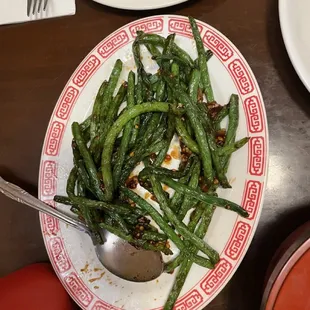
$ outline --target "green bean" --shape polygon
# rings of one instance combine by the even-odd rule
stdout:
[[[118,213],[114,212],[110,212],[109,214],[110,216],[124,233],[129,234],[129,231],[126,224],[124,220]]]
[[[194,232],[195,232],[196,227],[198,224],[204,211],[204,207],[202,202],[199,202],[199,205],[193,211],[190,216],[190,220],[188,224],[188,227],[189,231]]]
[[[139,82],[139,76],[141,77],[142,81],[141,88],[142,86],[142,95],[144,91],[144,100],[149,101],[151,101],[152,97],[152,92],[150,80],[148,75],[144,69],[144,68],[143,64],[141,60],[140,49],[139,40],[140,34],[141,36],[140,31],[137,31],[137,36],[132,46],[132,50],[135,62],[137,67],[138,80]]]
[[[152,55],[152,59],[156,60],[156,61],[159,67],[161,65],[161,61],[156,59],[157,57],[161,57],[162,55],[162,54],[156,46],[152,44],[145,44],[145,45],[147,49],[150,53]]]
[[[139,37],[139,42],[145,44],[151,44],[159,46],[164,47],[165,43],[165,38],[160,36],[156,34],[148,34],[142,33]],[[186,52],[176,44],[174,43],[172,47],[172,53],[183,60],[183,62],[186,62],[189,66],[193,66],[194,64],[193,60],[192,59],[187,52]]]
[[[114,121],[117,116],[120,106],[127,98],[127,94],[128,84],[127,82],[123,82],[118,91],[116,95],[113,99],[112,101],[112,105],[107,116],[108,117],[110,117],[106,120],[107,124],[105,125],[110,125]],[[109,130],[109,126],[107,126],[108,128]]]
[[[139,152],[134,153],[132,157],[129,158],[122,171],[122,174],[120,178],[120,184],[124,184],[124,183],[127,179],[134,168],[140,161],[154,153],[159,152],[165,145],[165,141],[157,141],[153,143],[145,150],[141,149],[140,148]]]
[[[108,85],[108,81],[104,81],[101,85],[99,89],[94,103],[92,112],[91,116],[90,127],[90,136],[91,140],[94,139],[98,132],[100,128],[100,118],[103,95]]]
[[[176,171],[161,167],[152,167],[144,168],[139,174],[139,179],[146,181],[151,174],[158,175],[164,175],[170,177],[174,179],[179,179],[183,177],[187,174],[189,173],[193,161],[193,157],[191,157],[188,161],[184,169],[182,170],[178,170]]]
[[[139,145],[138,148],[142,148],[142,149],[147,145],[149,144],[154,134],[154,132],[158,126],[160,122],[162,113],[152,113],[152,115],[149,122],[148,121],[147,127],[143,135],[139,140],[137,143]]]
[[[94,219],[95,213],[91,210],[82,206],[81,207],[81,211],[83,218],[84,218],[87,225],[91,231],[91,237],[94,244],[102,244],[103,242],[102,238],[99,232],[98,223],[94,221]]]
[[[173,309],[173,307],[181,291],[190,270],[192,266],[193,262],[191,259],[186,258],[184,259],[180,254],[175,260],[174,266],[171,266],[176,268],[180,260],[182,263],[175,280],[173,287],[165,304],[164,310],[169,310]],[[202,239],[205,235],[213,215],[214,209],[211,207],[203,211],[201,224],[199,226],[196,233],[197,237]],[[202,261],[196,259],[195,262],[204,267],[212,269],[213,266],[209,265],[206,265],[204,260]],[[193,249],[196,250],[196,254],[198,249]],[[174,269],[170,270],[173,271]]]
[[[111,73],[108,84],[106,90],[103,95],[103,106],[101,110],[101,114],[100,121],[101,119],[102,132],[105,125],[105,118],[107,115],[108,110],[109,110],[113,95],[115,89],[121,73],[122,71],[123,64],[121,60],[117,59]]]
[[[148,202],[132,191],[127,188],[121,185],[120,189],[122,193],[132,200],[147,212],[148,212],[151,217],[160,228],[175,245],[181,250],[185,249],[185,246],[183,242],[180,238],[175,232],[162,217],[159,212],[155,209]],[[194,255],[190,253],[187,254],[193,259],[201,260],[205,260],[206,265],[207,264],[209,260],[203,257],[198,257],[198,255]]]
[[[67,195],[70,197],[76,196],[75,195],[75,189],[78,175],[77,172],[77,168],[75,167],[73,167],[70,172],[69,176],[68,177],[66,188]]]
[[[140,119],[141,125],[139,131],[139,133],[137,137],[136,142],[137,145],[140,144],[145,134],[145,133],[149,126],[149,123],[152,117],[152,113],[145,113],[147,114],[142,114]]]
[[[184,255],[182,254],[180,254],[173,259],[166,263],[165,262],[164,268],[164,272],[169,273],[173,273],[174,270],[181,264],[184,259]]]
[[[165,304],[163,309],[166,310],[172,310],[175,303],[176,302],[179,295],[185,282],[187,276],[189,272],[192,265],[191,261],[187,259],[182,263],[177,275],[173,286],[170,292],[167,300]]]
[[[60,203],[67,205],[73,205],[84,206],[85,208],[92,209],[105,210],[103,211],[118,213],[122,215],[136,214],[138,216],[142,216],[146,215],[146,212],[138,208],[134,208],[128,205],[118,204],[107,203],[107,202],[93,200],[82,197],[77,197],[75,196],[71,197],[72,198],[57,195],[54,197],[54,201]]]
[[[90,192],[95,196],[96,196],[96,194],[91,185],[88,173],[86,169],[84,161],[79,151],[75,141],[73,139],[72,144],[72,148],[74,159],[74,165],[76,166],[78,174],[81,179],[81,180],[86,188]]]
[[[72,206],[70,209],[71,212],[79,216],[79,217],[83,217],[83,216],[79,207],[75,206]]]
[[[193,152],[197,154],[199,154],[199,148],[196,142],[192,139],[185,126],[183,120],[182,122],[181,118],[176,117],[175,122],[175,124],[176,130],[183,143]]]
[[[98,151],[94,154],[94,159],[97,164],[100,160],[102,146],[104,143],[105,138],[107,134],[117,115],[119,108],[121,104],[124,100],[126,96],[127,90],[127,82],[124,82],[120,87],[117,94],[113,99],[109,109],[105,120],[105,124],[100,135],[99,139],[99,143],[98,147],[99,147]]]
[[[118,118],[111,128],[106,138],[105,143],[103,149],[101,165],[102,174],[105,187],[107,201],[113,200],[113,192],[114,188],[112,175],[111,158],[112,155],[114,142],[124,126],[132,119],[141,114],[149,112],[168,112],[170,106],[166,103],[154,102],[152,103],[146,103],[134,106],[133,108],[129,109],[123,114]]]
[[[147,242],[148,241],[134,239],[130,234],[127,234],[122,231],[118,228],[107,224],[108,223],[100,223],[99,226],[107,230],[113,234],[130,243],[140,247],[147,250],[157,251],[161,251],[165,254],[167,255],[171,255],[172,254],[171,250],[166,247],[165,244],[153,245]]]
[[[163,61],[167,60],[175,62],[179,65],[183,67],[189,66],[189,68],[193,68],[192,64],[185,61],[181,58],[175,55],[153,55],[152,59],[156,61],[160,64]]]
[[[180,208],[177,213],[180,220],[182,221],[189,210],[195,206],[197,204],[197,200],[190,196],[186,195],[185,196],[183,202]],[[198,162],[193,170],[193,173],[190,180],[188,185],[190,188],[197,189],[199,183],[200,171],[201,167],[200,166],[200,162]]]
[[[84,132],[86,130],[90,127],[92,115],[91,115],[87,117],[80,125],[81,130]]]
[[[235,203],[232,202],[225,199],[209,195],[205,193],[200,192],[197,190],[192,189],[188,186],[175,181],[167,177],[163,176],[158,176],[162,183],[163,183],[172,188],[178,192],[180,192],[185,195],[189,195],[199,200],[208,204],[212,204],[215,206],[224,208],[235,212],[241,216],[245,218],[249,216],[248,212],[240,206]]]
[[[234,94],[232,94],[230,99],[229,106],[230,106],[229,111],[229,120],[228,129],[226,135],[224,146],[226,146],[234,143],[235,142],[237,127],[238,129],[239,117],[239,100],[238,95]],[[222,162],[223,168],[225,172],[227,171],[230,159],[230,155],[226,157],[222,160]]]
[[[205,92],[207,99],[208,102],[213,102],[214,100],[213,92],[209,75],[206,56],[204,47],[197,25],[195,19],[191,17],[189,17],[189,19],[196,44],[198,55],[198,61],[199,67],[201,74],[201,79],[203,86],[203,91]]]
[[[179,69],[180,71],[179,65],[175,62],[174,61],[171,65],[171,72],[176,79],[177,82],[179,82],[179,71],[180,73]]]
[[[138,218],[137,215],[131,214],[127,214],[129,215],[124,215],[122,216],[123,218],[129,225],[136,226],[138,222]]]
[[[99,200],[105,200],[104,194],[103,193],[101,189],[101,184],[97,174],[97,170],[95,166],[94,162],[88,149],[82,137],[79,125],[76,121],[72,125],[72,133],[80,153],[84,160],[85,166],[89,176],[91,185],[96,195]]]
[[[93,138],[90,148],[91,154],[95,155],[100,154],[102,145],[103,142],[105,137],[103,133],[106,129],[105,130],[106,126],[105,118],[107,117],[110,107],[113,95],[115,89],[121,73],[122,69],[122,61],[118,59],[115,63],[114,67],[112,70],[109,80],[108,84],[104,92],[102,100],[102,104],[100,112],[100,129],[97,133],[96,137]]]
[[[194,132],[192,127],[188,118],[185,118],[185,123],[187,131],[190,137],[193,137],[194,136]]]
[[[166,85],[163,79],[160,79],[158,83],[157,82],[156,93],[156,100],[159,101],[163,101],[165,97],[166,89]]]
[[[250,139],[249,137],[246,137],[232,144],[227,145],[221,148],[218,148],[217,151],[218,155],[221,156],[229,156],[234,152],[243,147]]]
[[[155,222],[160,228],[172,241],[178,248],[183,249],[184,245],[181,239],[180,238],[175,232],[168,224],[169,223],[165,222],[159,212],[151,205],[145,200],[132,191],[127,188],[121,185],[120,189],[126,196],[132,200],[148,213]]]
[[[160,166],[165,158],[167,153],[168,152],[171,141],[174,135],[175,129],[175,116],[171,113],[169,113],[168,116],[168,127],[167,129],[165,142],[166,142],[164,147],[159,153],[156,158],[155,163],[154,161],[154,166]]]
[[[171,200],[170,205],[170,206],[173,211],[178,210],[182,203],[184,195],[183,194],[179,192],[175,192]],[[188,174],[185,176],[179,179],[179,183],[184,184],[186,184],[189,180],[195,166],[197,162],[197,157],[193,162],[190,169]]]
[[[152,84],[156,84],[159,80],[159,73],[154,73],[156,74],[151,75],[149,78],[150,83]]]
[[[157,232],[149,231],[144,231],[142,235],[142,239],[144,240],[161,241],[165,241],[167,240],[167,236],[163,234]]]
[[[129,149],[132,149],[135,144],[140,130],[139,131],[140,125],[140,115],[138,115],[138,116],[134,118],[133,123],[131,138],[129,144]],[[137,84],[135,89],[136,103],[136,104],[140,104],[143,102],[142,89],[142,78],[138,73],[137,80]]]
[[[198,100],[198,91],[200,79],[200,71],[196,69],[194,69],[191,74],[189,85],[189,95],[191,99],[193,102],[197,102]]]
[[[206,56],[206,60],[208,61],[212,58],[213,54],[214,53],[210,50],[206,50],[208,51],[205,51]],[[196,68],[199,68],[199,61],[198,63],[199,58],[195,59],[194,63]]]
[[[107,213],[105,214],[104,223],[110,226],[113,226],[114,225],[113,220],[109,214]]]
[[[165,41],[163,52],[163,56],[167,56],[171,55],[171,54],[173,47],[175,38],[175,34],[169,34]],[[166,61],[162,61],[161,68],[164,70],[169,70],[170,64],[170,60],[164,60]]]
[[[205,105],[203,104],[196,104],[196,105],[201,112],[200,117],[204,126],[205,131],[213,163],[218,179],[223,188],[229,188],[231,187],[225,174],[225,172],[223,168],[222,163],[217,153],[217,146],[215,138],[215,135],[211,120],[210,119],[206,109],[207,109]],[[209,186],[212,184],[210,182]]]
[[[125,126],[120,146],[117,153],[117,157],[116,161],[114,165],[113,176],[115,186],[117,184],[118,184],[121,173],[123,166],[126,153],[127,152],[131,136],[132,129],[133,125],[133,121],[131,119]],[[131,70],[128,76],[127,104],[127,108],[131,108],[136,105],[135,104],[135,96],[134,92],[135,82],[135,75]]]
[[[159,152],[154,163],[154,166],[158,166],[161,165],[165,157],[170,145],[171,139],[173,138],[174,132],[174,116],[170,113],[169,112],[168,119],[168,127],[166,135],[166,144],[164,148]],[[167,37],[167,38],[165,42],[163,51],[163,55],[170,55],[174,43],[175,35],[176,34],[172,34]],[[160,101],[164,99],[165,89],[165,83],[161,76],[161,78],[157,89],[157,93],[156,98],[159,102]],[[169,70],[169,65],[170,67],[169,61],[162,61],[161,66],[162,70]],[[153,131],[152,127],[150,129]]]
[[[219,112],[218,112],[213,121],[214,126],[216,131],[222,130],[221,129],[221,123],[226,116],[228,116],[229,112],[229,104],[226,105],[225,104]]]
[[[158,139],[160,141],[162,140],[164,135],[166,131],[167,115],[168,114],[164,113],[161,115],[161,119],[159,124],[154,133],[152,137],[152,142],[153,144],[156,140],[158,143]]]
[[[169,77],[165,76],[166,80],[169,85],[171,85],[175,95],[180,102],[184,105],[192,127],[195,133],[198,144],[203,165],[204,174],[210,184],[214,183],[213,182],[213,173],[211,153],[209,147],[208,143],[203,126],[200,120],[200,116],[195,104],[191,100],[189,96],[180,88],[179,84]]]
[[[82,181],[81,177],[78,177],[77,184],[77,196],[84,197],[85,197],[86,191],[86,186],[85,186],[83,181]]]
[[[200,202],[199,205],[196,209],[194,209],[191,215],[189,224],[188,225],[188,230],[193,233],[194,232],[197,225],[200,220],[202,215],[204,211],[204,208],[201,207]],[[174,269],[178,267],[184,260],[186,256],[186,252],[181,252],[177,257],[165,264],[164,268],[165,272],[170,273],[174,271]]]
[[[177,216],[173,212],[170,208],[165,196],[161,185],[156,176],[152,175],[151,174],[150,179],[155,195],[159,203],[160,207],[163,211],[169,220],[175,227],[178,232],[186,239],[199,248],[202,252],[206,254],[215,265],[219,260],[219,254],[202,240],[188,230],[185,224],[179,220]]]

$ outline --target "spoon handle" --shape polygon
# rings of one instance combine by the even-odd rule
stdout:
[[[51,207],[40,200],[31,195],[21,188],[11,183],[6,181],[0,176],[0,192],[13,200],[18,202],[29,206],[39,211],[52,216],[68,224],[81,231],[89,233],[88,227],[82,222],[76,219],[74,219],[67,215],[56,209]]]

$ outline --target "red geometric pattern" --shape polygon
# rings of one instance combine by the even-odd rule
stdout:
[[[174,308],[174,310],[190,310],[195,309],[203,302],[203,298],[201,294],[196,290],[194,290],[189,293],[185,295],[182,299],[177,302]]]
[[[137,35],[136,32],[139,31],[141,31],[149,33],[159,33],[163,31],[163,25],[164,23],[163,18],[153,18],[151,19],[143,20],[139,22],[133,23],[129,28],[131,34],[134,39]]]
[[[105,303],[101,301],[97,301],[91,309],[92,310],[116,310],[121,309],[116,307],[115,307],[107,303]]]
[[[260,182],[255,180],[250,180],[246,181],[244,193],[242,203],[241,205],[249,214],[248,220],[251,220],[255,218],[259,207],[263,187],[263,183]]]
[[[244,101],[244,109],[246,113],[247,119],[247,123],[249,132],[253,133],[257,133],[262,132],[264,127],[263,124],[262,110],[261,103],[258,97],[256,96],[251,96]]]
[[[56,185],[57,169],[57,165],[55,161],[53,161],[47,160],[42,163],[41,178],[41,196],[54,196],[56,193]]]
[[[85,307],[88,307],[92,301],[94,297],[90,290],[86,287],[82,281],[75,272],[72,272],[72,273],[64,278],[64,281],[67,286],[67,287],[71,294],[75,297],[77,301]]]
[[[254,90],[254,86],[252,81],[249,75],[248,71],[240,59],[234,59],[228,66],[228,68],[232,76],[235,81],[237,87],[241,94],[246,95],[250,93]]]
[[[60,237],[50,238],[47,248],[48,246],[48,251],[57,269],[60,273],[63,273],[69,270],[71,267],[70,261],[66,253],[62,239]]]
[[[58,121],[53,121],[48,131],[46,143],[45,150],[46,155],[53,156],[57,156],[59,152],[59,150],[64,132],[65,128],[64,124]]]
[[[174,18],[170,18],[168,24],[168,32],[171,33],[175,33],[183,35],[181,36],[186,36],[192,38],[193,36],[190,24],[188,20],[186,19]],[[202,32],[203,28],[203,26],[198,23],[197,22],[197,26],[200,33]]]
[[[210,271],[205,280],[203,280],[200,284],[201,289],[208,295],[210,295],[214,293],[221,285],[229,274],[232,269],[232,264],[224,258],[223,257],[220,261],[212,271]]]
[[[260,176],[264,174],[265,162],[265,144],[264,137],[259,136],[261,137],[252,137],[249,142],[249,174],[253,175]]]
[[[203,37],[203,42],[224,62],[230,59],[234,54],[233,50],[230,47],[226,42],[222,39],[213,31],[209,29],[208,29]]]
[[[79,90],[72,86],[69,86],[65,91],[61,99],[57,109],[56,112],[56,116],[61,119],[64,120],[68,119],[69,116],[72,108],[79,94]]]
[[[59,231],[59,221],[52,216],[46,214],[42,214],[41,220],[43,221],[43,230],[44,234],[51,235],[57,235],[57,234]]]
[[[97,68],[100,66],[101,62],[98,58],[98,57],[94,55],[90,55],[82,64],[80,68],[73,78],[73,83],[79,87],[83,87],[87,81]]]
[[[105,40],[103,42],[98,48],[97,50],[101,57],[105,59],[112,55],[115,52],[120,48],[125,45],[129,42],[129,37],[125,30],[121,30],[116,33],[112,36]]]
[[[235,226],[234,230],[231,237],[228,245],[225,251],[225,254],[232,259],[235,260],[239,259],[240,255],[241,255],[244,248],[248,239],[251,229],[251,225],[242,221],[239,221]]]

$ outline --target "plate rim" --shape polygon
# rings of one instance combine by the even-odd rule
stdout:
[[[183,3],[188,1],[190,0],[169,0],[171,1],[167,4],[163,2],[161,3],[163,4],[156,5],[152,4],[148,6],[125,6],[114,4],[114,1],[108,0],[93,0],[93,1],[106,6],[119,9],[130,10],[136,10],[140,11],[147,10],[159,9],[169,7]],[[109,3],[104,3],[107,2]]]
[[[237,59],[244,61],[246,68],[249,80],[253,82],[255,87],[253,91],[255,90],[260,101],[261,114],[261,118],[264,130],[260,132],[264,137],[264,143],[263,144],[265,148],[262,158],[264,162],[264,173],[261,177],[264,179],[261,181],[256,181],[261,185],[259,199],[257,199],[257,211],[255,215],[255,221],[252,225],[250,232],[247,237],[245,244],[239,254],[238,260],[218,288],[212,293],[211,297],[207,298],[204,302],[196,307],[189,309],[201,309],[212,301],[226,285],[230,280],[238,268],[244,257],[253,239],[262,211],[268,175],[269,159],[269,135],[266,111],[262,95],[256,78],[251,68],[237,47],[223,34],[218,30],[203,21],[197,20],[197,22],[203,24],[207,29],[211,30],[221,38],[227,40],[226,45],[234,49],[238,57]],[[149,20],[169,18],[169,20],[175,18],[187,22],[187,17],[181,15],[165,14],[160,15],[150,16],[133,21],[117,29],[97,44],[80,63],[67,82],[58,99],[50,119],[47,129],[42,150],[40,162],[39,187],[38,190],[39,198],[46,202],[53,202],[41,198],[42,195],[41,190],[42,180],[41,173],[43,165],[44,156],[44,152],[46,145],[50,128],[57,109],[58,108],[62,97],[77,73],[82,67],[84,63],[93,53],[97,52],[99,46],[122,30],[138,23],[146,22]],[[64,276],[61,277],[60,273],[57,272],[57,267],[52,258],[49,252],[44,230],[44,215],[40,213],[40,219],[41,229],[45,245],[51,262],[59,279],[67,291],[76,303],[84,309],[90,309],[89,306],[85,307],[68,288],[64,280]],[[196,291],[197,286],[202,283],[205,278],[203,278],[190,289],[182,296],[178,300],[178,302],[194,291]],[[237,217],[229,239],[223,250],[223,254],[229,244],[236,229],[236,225],[240,222],[240,217]],[[85,288],[100,300],[98,296],[86,287]],[[247,183],[243,189],[242,200],[243,200]],[[241,94],[235,80],[233,80],[238,90],[239,95]],[[255,181],[255,176],[252,180],[245,180],[248,182]],[[116,307],[111,306],[111,309],[120,309]],[[80,282],[85,286],[84,281]],[[190,36],[187,34],[182,34],[185,36]],[[221,61],[223,65],[225,64]]]
[[[302,82],[310,93],[310,73],[307,73],[307,70],[304,69],[303,62],[298,50],[294,45],[290,39],[292,35],[290,28],[289,18],[286,18],[287,14],[284,12],[286,11],[285,6],[287,4],[286,0],[279,0],[278,4],[278,8],[280,24],[281,31],[283,39],[288,55],[293,66],[297,74]]]

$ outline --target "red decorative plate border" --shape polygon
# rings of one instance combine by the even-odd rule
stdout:
[[[211,49],[227,70],[232,78],[242,100],[246,118],[248,132],[251,137],[248,154],[248,173],[244,188],[242,204],[250,214],[248,220],[238,217],[230,237],[221,255],[221,259],[215,269],[207,273],[205,277],[177,301],[175,309],[180,310],[188,310],[201,309],[215,297],[230,279],[241,262],[254,234],[260,215],[265,186],[268,160],[268,132],[265,109],[259,88],[252,72],[241,54],[237,49],[227,38],[212,27],[198,20],[198,26],[206,47]],[[119,29],[106,38],[95,47],[78,67],[66,85],[57,103],[49,123],[42,152],[39,180],[39,198],[53,205],[52,199],[57,189],[57,161],[63,137],[70,115],[79,96],[93,75],[104,63],[107,59],[126,44],[134,39],[136,29],[160,34],[167,23],[169,33],[175,32],[179,35],[191,38],[187,18],[180,16],[154,16],[135,21]],[[68,292],[82,309],[100,310],[109,309],[120,309],[112,305],[108,304],[93,293],[83,282],[74,268],[63,241],[58,221],[41,213],[40,218],[42,233],[49,257],[57,275]]]

